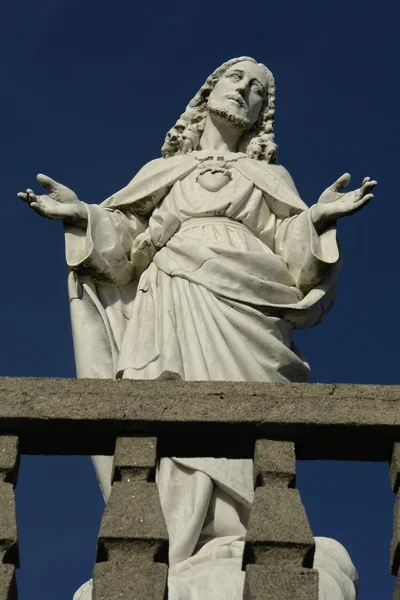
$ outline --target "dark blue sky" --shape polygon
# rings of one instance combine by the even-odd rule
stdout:
[[[289,169],[304,200],[312,205],[323,190],[345,171],[351,172],[355,188],[366,174],[379,180],[375,198],[364,211],[340,223],[339,232],[345,260],[335,306],[322,326],[296,334],[296,341],[311,364],[313,382],[398,383],[398,252],[399,60],[398,29],[400,9],[380,1],[293,2],[223,2],[203,3],[112,0],[40,0],[14,0],[3,7],[0,28],[1,73],[2,215],[4,224],[0,241],[3,269],[1,375],[73,377],[74,369],[67,300],[62,225],[41,219],[15,196],[18,191],[35,186],[35,175],[41,171],[73,188],[84,202],[99,202],[126,184],[144,163],[158,156],[165,134],[210,72],[221,63],[234,56],[249,55],[269,65],[277,80],[276,138],[280,148],[280,161]],[[24,457],[17,494],[21,549],[20,600],[71,600],[74,590],[90,576],[102,504],[88,458]],[[335,537],[347,546],[362,577],[360,600],[390,599],[394,580],[388,573],[393,499],[385,465],[300,463],[298,480],[315,534]]]

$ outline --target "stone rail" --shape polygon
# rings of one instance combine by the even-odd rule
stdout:
[[[343,384],[278,384],[243,382],[196,382],[65,379],[0,378],[0,600],[16,599],[15,569],[18,565],[18,550],[13,489],[17,480],[19,454],[115,454],[112,492],[101,523],[94,577],[94,600],[116,600],[125,597],[137,600],[164,600],[166,591],[168,551],[168,538],[159,502],[154,476],[157,456],[200,456],[253,457],[255,465],[255,499],[248,528],[243,564],[246,571],[245,600],[259,600],[272,597],[276,600],[318,600],[318,574],[313,569],[314,540],[295,480],[295,459],[314,459],[389,461],[392,490],[397,494],[391,555],[391,572],[398,577],[400,565],[400,443],[400,386],[347,385]],[[400,600],[400,575],[393,598]]]

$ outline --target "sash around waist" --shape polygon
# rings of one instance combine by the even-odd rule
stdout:
[[[232,219],[227,217],[217,217],[199,217],[191,218],[183,222],[180,226],[178,231],[185,231],[199,226],[210,225],[222,225],[236,228],[241,230],[247,233],[252,233],[250,229],[245,225],[241,222]]]

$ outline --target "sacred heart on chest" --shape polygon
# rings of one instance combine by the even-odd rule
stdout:
[[[200,173],[195,181],[204,189],[211,192],[217,192],[227,185],[232,178],[230,170],[229,171],[230,166],[225,162],[219,161],[209,161],[202,164],[200,168]]]

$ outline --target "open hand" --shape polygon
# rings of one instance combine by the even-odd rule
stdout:
[[[365,177],[360,188],[349,192],[344,191],[351,179],[350,174],[346,173],[335,182],[322,193],[317,204],[313,206],[312,215],[314,223],[318,229],[324,228],[341,217],[351,215],[358,211],[370,201],[373,197],[372,190],[377,183],[374,179],[371,181],[369,177]]]
[[[72,190],[43,174],[38,174],[37,179],[38,183],[47,188],[51,192],[47,195],[36,195],[31,189],[18,193],[18,197],[28,204],[32,209],[40,215],[52,219],[61,220],[67,224],[74,224],[81,225],[87,221],[85,206]]]

